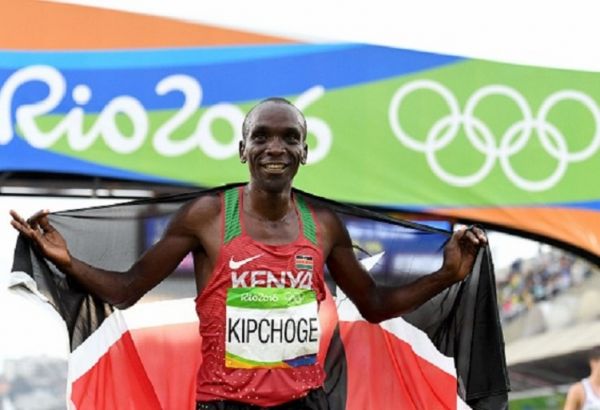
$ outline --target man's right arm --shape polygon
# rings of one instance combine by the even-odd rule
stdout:
[[[202,223],[202,215],[194,214],[191,210],[194,206],[185,206],[174,217],[162,238],[152,247],[147,251],[125,272],[108,271],[91,266],[72,256],[62,235],[48,222],[47,211],[39,212],[26,221],[15,212],[11,211],[13,227],[32,241],[45,257],[53,263],[64,273],[71,276],[88,291],[106,302],[121,308],[126,308],[132,305],[148,291],[169,275],[177,266],[186,254],[199,248],[200,244],[195,234],[194,226],[198,228],[197,224]]]
[[[91,266],[71,256],[71,263],[64,267],[59,267],[62,271],[74,278],[90,292],[96,295],[103,300],[121,309],[128,308],[138,301],[142,296],[173,272],[185,255],[194,249],[197,245],[196,241],[188,235],[173,230],[167,233],[152,247],[145,253],[125,272],[108,271]]]

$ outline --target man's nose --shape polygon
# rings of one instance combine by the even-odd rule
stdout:
[[[267,145],[267,152],[272,155],[279,155],[285,152],[285,146],[281,138],[276,136],[270,138]]]

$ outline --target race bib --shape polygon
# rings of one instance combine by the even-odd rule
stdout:
[[[228,289],[226,304],[226,332],[225,336],[226,348],[225,366],[231,368],[283,368],[310,365],[315,363],[319,345],[320,331],[318,316],[318,308],[315,292],[311,290],[294,288],[234,288]]]

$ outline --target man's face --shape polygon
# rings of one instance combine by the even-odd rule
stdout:
[[[267,102],[255,108],[248,122],[248,133],[240,143],[240,159],[248,162],[252,181],[269,191],[279,191],[291,185],[291,181],[296,174],[300,165],[306,163],[307,147],[305,140],[306,132],[300,115],[294,107],[284,103],[272,102]]]

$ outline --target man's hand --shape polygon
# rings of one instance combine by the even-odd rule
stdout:
[[[484,232],[479,228],[472,226],[472,227],[455,231],[446,245],[444,251],[444,262],[442,268],[443,276],[453,283],[463,280],[471,271],[480,247],[487,245],[487,238]]]
[[[67,268],[71,263],[71,256],[69,253],[66,242],[60,233],[49,223],[47,215],[50,212],[46,210],[39,211],[27,220],[25,220],[15,211],[11,209],[10,214],[13,218],[11,224],[15,229],[28,238],[36,245],[43,255],[61,269]]]

